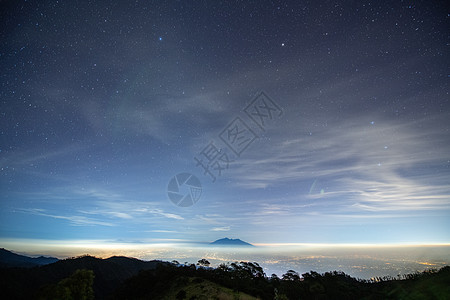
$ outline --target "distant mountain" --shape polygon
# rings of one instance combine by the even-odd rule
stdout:
[[[255,246],[251,244],[243,241],[239,239],[235,239],[223,238],[221,239],[219,239],[211,243],[210,244],[210,245],[225,246],[250,246],[254,247]]]
[[[32,267],[45,265],[57,262],[59,259],[52,257],[46,257],[42,256],[35,258],[16,254],[3,248],[0,248],[0,267],[23,267],[28,268]]]

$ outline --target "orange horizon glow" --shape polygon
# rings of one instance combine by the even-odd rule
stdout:
[[[174,248],[193,247],[200,248],[209,244],[207,242],[203,243],[176,239],[156,239],[140,242],[123,242],[104,240],[56,240],[34,239],[0,239],[0,243],[1,247],[8,248],[8,247],[19,248],[25,247],[29,249],[42,247],[51,249],[60,248],[84,249],[107,250],[134,250],[152,248],[163,248],[167,247]],[[438,242],[403,242],[401,243],[251,243],[255,246],[263,248],[292,247],[323,248],[351,248],[406,247],[429,247],[450,246],[450,242],[446,243]]]

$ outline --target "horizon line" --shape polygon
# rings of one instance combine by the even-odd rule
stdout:
[[[24,244],[46,245],[51,246],[76,247],[85,246],[97,248],[100,246],[105,249],[110,249],[115,246],[119,248],[127,248],[126,245],[143,246],[155,246],[192,244],[203,245],[209,245],[211,242],[176,239],[164,239],[138,240],[133,241],[90,239],[86,240],[74,239],[46,239],[0,238],[0,244]],[[357,243],[345,242],[341,243],[319,242],[278,242],[270,243],[264,242],[256,243],[246,242],[255,246],[264,247],[277,247],[294,246],[317,247],[377,247],[408,246],[450,246],[450,242],[421,242],[416,241],[412,242],[399,242],[365,243]]]

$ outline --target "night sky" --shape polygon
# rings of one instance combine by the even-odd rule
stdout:
[[[1,1],[0,86],[0,240],[89,241],[144,243],[173,242],[209,242],[226,236],[254,243],[448,243],[450,239],[450,191],[449,14],[444,1],[141,1]],[[169,197],[170,181],[175,175],[186,173],[198,179],[201,190],[182,185],[179,194],[192,195],[190,206],[175,205]]]

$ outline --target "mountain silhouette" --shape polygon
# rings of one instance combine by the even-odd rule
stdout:
[[[249,246],[253,247],[255,246],[251,244],[243,241],[239,239],[230,239],[226,237],[226,238],[219,239],[211,243],[210,244],[210,245],[225,246]]]
[[[450,295],[450,267],[405,275],[401,278],[387,276],[367,280],[354,278],[340,271],[327,272],[322,274],[312,271],[301,275],[292,269],[288,271],[280,277],[273,273],[270,277],[264,273],[264,269],[256,262],[235,262],[223,263],[215,268],[197,268],[195,264],[185,265],[160,261],[144,261],[134,258],[116,256],[105,259],[85,255],[80,257],[61,260],[54,263],[28,268],[9,267],[0,268],[0,289],[2,293],[2,299],[88,299],[117,299],[281,299],[421,299],[425,297],[432,299],[447,299],[445,295]],[[230,244],[251,245],[238,239],[225,238],[215,242]],[[2,249],[1,254],[9,256],[14,253]]]
[[[45,265],[57,262],[59,259],[52,257],[46,257],[42,256],[35,258],[16,254],[3,248],[0,248],[0,267],[23,267],[28,268]]]
[[[57,282],[72,275],[77,270],[85,269],[93,271],[95,275],[94,286],[93,286],[96,298],[103,299],[125,280],[133,276],[137,275],[140,271],[154,269],[160,264],[164,264],[164,262],[158,261],[143,261],[138,259],[119,256],[115,256],[105,259],[98,258],[88,255],[79,257],[60,260],[54,263],[26,269],[20,268],[0,268],[0,288],[5,294],[12,297],[7,297],[4,299],[13,299],[17,298],[28,299],[34,298],[32,292],[43,286]],[[16,294],[16,298],[11,296]]]

